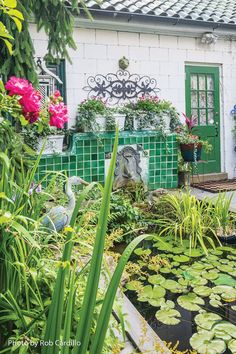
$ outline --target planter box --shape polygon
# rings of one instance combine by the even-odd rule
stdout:
[[[182,156],[185,162],[195,162],[200,160],[201,158],[202,144],[197,144],[197,146],[196,147],[193,143],[191,144],[180,144],[180,148]]]
[[[96,121],[98,125],[99,126],[98,131],[106,131],[106,117],[102,115],[96,115]]]
[[[38,145],[37,152],[40,152],[43,146],[45,139],[47,140],[43,152],[43,154],[50,154],[61,153],[63,148],[63,145],[64,135],[50,135],[44,138],[40,138],[39,141]]]
[[[125,116],[126,118],[125,114],[119,113],[114,113],[113,118],[114,116],[116,126],[118,123],[119,129],[120,130],[124,130],[125,122]]]
[[[165,122],[165,126],[164,130],[165,132],[169,132],[170,130],[170,122],[171,118],[168,114],[164,114],[162,117],[156,116],[154,117],[156,125],[154,127],[151,123],[147,122],[147,124],[142,128],[140,128],[139,124],[140,126],[139,120],[134,118],[133,126],[134,130],[158,130],[158,125],[161,124],[162,120]],[[144,113],[140,115],[138,116],[140,117],[145,117],[145,113]]]

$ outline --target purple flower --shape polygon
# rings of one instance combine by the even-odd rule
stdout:
[[[191,131],[193,127],[197,124],[197,120],[196,116],[195,119],[192,114],[190,117],[190,118],[185,115],[187,114],[183,113],[182,113],[185,118],[185,122],[187,126],[189,131]]]

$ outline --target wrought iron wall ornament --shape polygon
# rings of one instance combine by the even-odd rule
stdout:
[[[141,76],[137,74],[131,74],[125,70],[120,70],[115,73],[109,73],[106,75],[99,74],[95,76],[90,76],[87,80],[87,85],[83,89],[88,92],[88,98],[101,98],[106,100],[108,104],[113,105],[123,101],[123,102],[128,101],[132,102],[139,97],[152,95],[157,94],[160,90],[157,86],[157,82],[155,78],[152,78],[148,76]]]

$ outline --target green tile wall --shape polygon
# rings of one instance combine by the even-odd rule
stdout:
[[[54,171],[66,171],[69,176],[77,175],[89,182],[93,181],[104,182],[105,177],[105,156],[112,152],[114,140],[114,132],[107,132],[105,133],[87,133],[75,134],[72,139],[71,149],[59,155],[43,155],[41,159],[38,171],[38,178],[41,179],[45,174],[45,172]],[[125,131],[120,133],[119,138],[119,145],[130,145],[137,144],[141,145],[143,149],[149,153],[149,157],[148,186],[150,190],[161,188],[176,188],[178,183],[178,178],[177,165],[178,161],[177,156],[177,149],[176,136],[173,134],[168,135],[165,140],[159,133],[152,131]]]

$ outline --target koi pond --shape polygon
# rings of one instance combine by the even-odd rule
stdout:
[[[206,256],[201,249],[192,249],[191,254],[187,248],[189,241],[184,240],[182,245],[176,243],[169,238],[163,238],[164,242],[159,239],[154,243],[148,242],[144,243],[142,248],[137,248],[131,263],[138,266],[139,272],[134,273],[126,285],[127,290],[126,294],[140,312],[163,341],[170,342],[174,345],[179,341],[178,350],[203,354],[236,353],[236,248],[224,246],[213,249]]]

